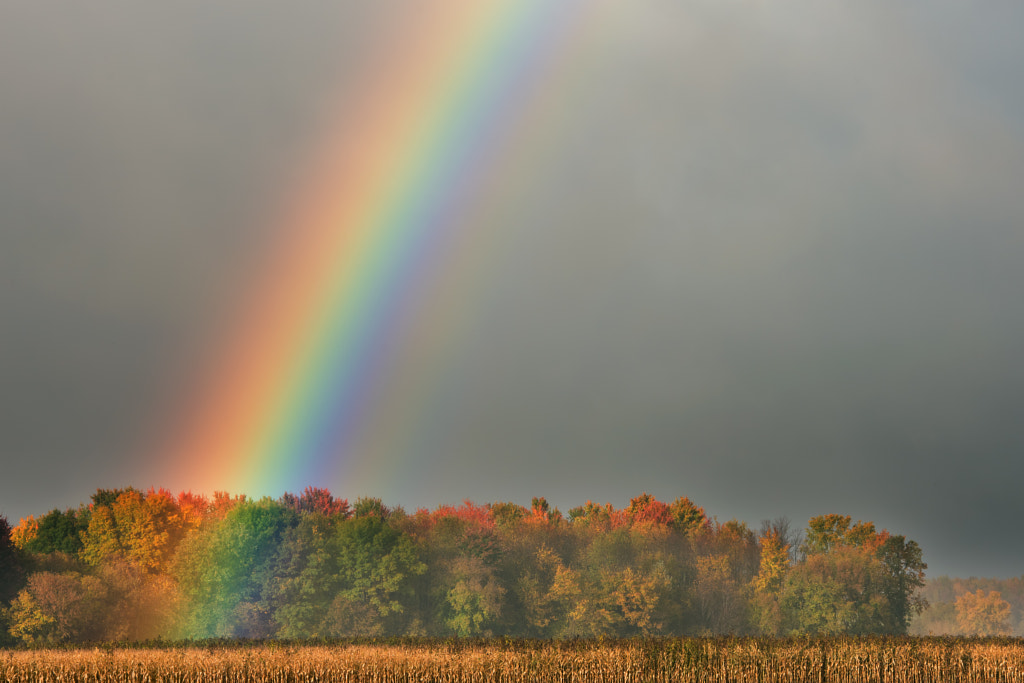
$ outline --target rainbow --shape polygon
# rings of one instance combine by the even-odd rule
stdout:
[[[186,402],[190,407],[172,420],[177,425],[161,460],[188,477],[187,487],[197,491],[228,490],[267,495],[310,485],[329,486],[373,457],[365,441],[368,425],[384,425],[396,444],[420,417],[437,355],[458,322],[467,283],[446,283],[449,302],[435,311],[437,319],[424,319],[423,294],[439,283],[453,259],[478,259],[477,273],[496,248],[485,236],[473,235],[475,220],[498,208],[481,205],[504,182],[538,173],[529,159],[516,158],[515,136],[550,119],[559,65],[564,65],[587,13],[581,0],[449,0],[442,3],[411,3],[386,38],[356,97],[347,97],[305,180],[296,192],[266,259],[255,274],[238,317],[226,323],[209,364]],[[396,341],[416,325],[435,348],[419,352],[400,407],[381,400],[384,389],[394,378],[392,365]]]

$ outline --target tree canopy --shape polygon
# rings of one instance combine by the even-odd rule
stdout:
[[[13,529],[0,517],[0,621],[6,638],[31,644],[114,639],[241,637],[264,638],[417,635],[573,637],[715,634],[905,633],[910,619],[926,605],[920,594],[926,567],[917,543],[833,513],[811,519],[800,544],[785,521],[765,522],[757,533],[738,520],[718,522],[684,495],[667,504],[644,492],[622,509],[589,501],[564,515],[541,497],[524,506],[509,502],[451,505],[410,513],[374,498],[340,499],[323,488],[254,501],[220,492],[213,496],[129,488],[97,491],[88,505],[24,520]],[[981,614],[983,607],[964,607],[964,614]]]

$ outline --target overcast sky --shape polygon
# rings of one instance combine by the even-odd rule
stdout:
[[[565,509],[590,499],[622,505],[644,490],[668,501],[685,494],[722,520],[789,516],[799,528],[813,515],[838,511],[918,540],[934,575],[1024,575],[1024,362],[1024,40],[1024,5],[1016,1],[649,0],[598,4],[556,100],[564,121],[536,153],[538,182],[516,188],[514,209],[491,219],[501,245],[445,355],[414,457],[397,451],[350,482],[322,482],[342,496],[375,495],[410,508],[469,499],[527,501],[539,494]],[[12,518],[80,503],[97,487],[187,485],[146,479],[157,469],[138,441],[189,354],[208,336],[245,275],[244,266],[274,227],[272,217],[343,94],[357,95],[366,52],[403,4],[267,0],[181,1],[158,3],[0,0],[0,513]]]

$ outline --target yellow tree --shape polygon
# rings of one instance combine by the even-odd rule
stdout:
[[[38,532],[39,522],[32,514],[25,518],[21,518],[18,525],[11,530],[11,541],[18,549],[24,549],[27,543],[31,542],[36,537]]]
[[[779,529],[770,527],[764,530],[758,539],[760,550],[760,562],[759,571],[752,581],[753,597],[753,621],[757,630],[769,635],[779,635],[782,627],[782,618],[779,600],[780,593],[789,565],[789,555],[790,547]]]
[[[88,526],[82,535],[83,547],[80,553],[82,559],[91,565],[98,566],[108,559],[121,551],[121,547],[117,532],[117,525],[111,507],[101,506],[93,509]]]
[[[558,574],[551,591],[572,606],[567,615],[565,628],[561,635],[565,637],[595,637],[616,635],[622,626],[622,616],[613,595],[617,582],[617,572],[607,570],[591,572],[569,570]]]
[[[75,572],[56,573],[44,571],[31,574],[26,587],[20,591],[13,602],[10,612],[10,633],[26,643],[53,643],[99,639],[103,636],[107,590],[100,579]]]
[[[102,504],[94,503],[88,527],[82,534],[83,548],[80,556],[90,564],[97,565],[116,557],[122,557],[150,571],[162,571],[186,529],[187,523],[173,495],[163,490],[151,490],[144,494],[132,488],[117,493],[113,501],[101,497]]]
[[[660,618],[659,607],[669,599],[669,591],[671,587],[671,580],[663,565],[654,565],[647,571],[628,567],[617,573],[612,594],[626,624],[645,636],[657,634],[663,630],[664,622]]]
[[[969,592],[960,595],[955,602],[958,626],[963,634],[983,636],[1006,635],[1011,634],[1010,621],[1011,606],[998,591],[990,591],[986,593],[980,589],[973,593]]]
[[[767,529],[758,539],[760,550],[760,562],[759,571],[754,580],[754,589],[759,592],[776,592],[780,589],[787,570],[789,566],[789,555],[790,547],[777,529]]]

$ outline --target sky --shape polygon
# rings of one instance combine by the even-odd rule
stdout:
[[[355,464],[345,481],[312,482],[345,497],[374,496],[404,507],[545,497],[564,511],[589,499],[622,506],[644,490],[668,501],[684,494],[722,521],[789,517],[797,528],[818,513],[848,514],[919,541],[931,575],[1017,576],[1023,574],[1024,352],[1024,78],[1024,7],[1019,2],[750,0],[595,0],[546,104],[550,123],[518,151],[530,170],[502,191],[506,209],[487,218],[494,254],[453,262],[441,281],[460,283],[457,321],[447,331],[411,443]],[[190,0],[142,5],[125,0],[0,2],[0,514],[12,519],[79,504],[100,486],[192,488],[190,473],[158,458],[147,438],[173,395],[189,394],[188,370],[251,284],[251,267],[282,228],[278,219],[343,107],[356,102],[374,76],[369,57],[409,7],[401,0],[367,3],[308,0]],[[423,306],[442,311],[453,288],[438,287]],[[397,364],[418,347],[414,338],[395,341]]]

